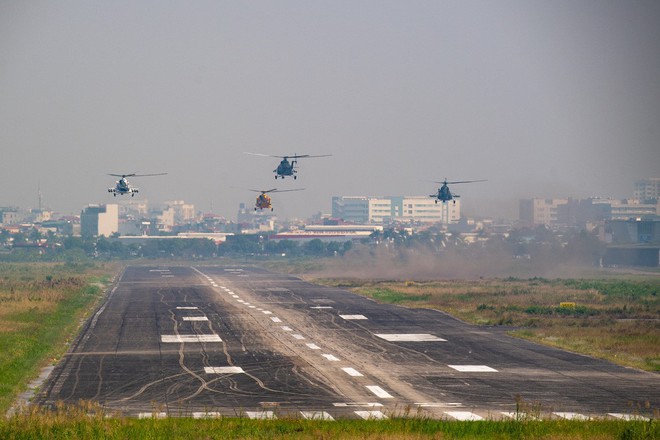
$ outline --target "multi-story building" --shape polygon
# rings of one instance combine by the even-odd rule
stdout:
[[[519,203],[519,218],[521,223],[532,226],[533,225],[548,225],[557,223],[559,216],[559,206],[568,204],[568,199],[552,199],[534,198],[532,199],[522,199]]]
[[[391,196],[381,197],[359,196],[333,196],[332,201],[332,217],[348,222],[360,224],[373,223],[381,224],[390,222],[455,223],[460,219],[460,199],[446,203],[436,203],[435,199],[424,196]]]
[[[90,205],[81,212],[80,220],[81,226],[81,236],[104,236],[108,237],[119,231],[118,214],[118,205],[114,204],[107,204],[105,205]]]
[[[654,203],[660,199],[660,178],[649,178],[647,179],[642,179],[635,182],[634,198],[639,200],[645,203]]]

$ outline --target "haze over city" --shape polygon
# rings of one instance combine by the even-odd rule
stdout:
[[[47,208],[77,214],[86,204],[117,202],[107,190],[116,180],[107,173],[169,173],[130,181],[149,202],[183,199],[202,210],[234,217],[240,202],[252,203],[252,189],[306,189],[276,196],[276,212],[282,216],[306,216],[330,209],[332,195],[429,195],[438,188],[431,180],[489,180],[460,188],[465,215],[515,216],[519,197],[631,197],[635,179],[660,176],[660,3],[653,1],[506,1],[474,1],[192,2],[35,2],[7,1],[0,3],[0,144],[2,151],[0,206],[36,207],[39,186]],[[298,180],[273,180],[277,159],[245,155],[244,151],[268,154],[332,154],[327,158],[300,160]]]

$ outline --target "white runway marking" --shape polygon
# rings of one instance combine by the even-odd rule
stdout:
[[[276,323],[280,323],[283,321],[280,318],[276,317],[271,317],[271,320]]]
[[[208,321],[208,318],[206,317],[187,316],[186,316],[182,318],[184,322],[185,321]]]
[[[231,374],[244,373],[244,370],[240,367],[231,366],[228,366],[224,367],[205,367],[204,369],[205,373],[210,374]]]
[[[314,307],[310,307],[310,309],[331,309],[334,307],[330,306],[312,306]]]
[[[253,308],[253,309],[257,307],[253,305],[250,305],[249,308]]]
[[[138,418],[141,419],[157,418],[158,419],[166,418],[168,413],[164,412],[140,412],[142,413],[138,413]]]
[[[230,295],[234,298],[239,298],[239,296],[235,294]]]
[[[461,372],[497,372],[497,370],[487,366],[483,365],[447,365],[451,368]]]
[[[328,413],[324,411],[300,411],[302,415],[305,419],[314,420],[321,420],[334,421],[334,418]]]
[[[292,329],[290,327],[286,326],[281,326],[281,328],[283,331],[287,331],[288,332],[292,331]]]
[[[438,337],[431,334],[375,334],[375,336],[393,342],[426,342],[439,341],[446,342],[446,340]]]
[[[504,411],[499,413],[503,414],[502,415],[515,420],[538,420],[536,417],[532,416],[527,413],[515,412],[506,412]]]
[[[209,334],[210,335],[161,335],[161,342],[166,343],[177,343],[190,342],[194,343],[211,342],[222,342],[221,338],[217,335],[213,335]]]
[[[179,306],[175,308],[178,310],[198,310],[198,307],[194,306]]]
[[[174,275],[161,275],[161,277],[174,277]]]
[[[261,312],[268,315],[269,315],[273,313],[273,312],[265,310]]]
[[[363,375],[358,371],[353,368],[349,367],[344,367],[346,368],[342,368],[342,370],[351,376],[356,377],[362,377]]]
[[[310,349],[315,350],[320,350],[321,348],[315,344],[313,343],[308,343],[306,344]]]
[[[274,419],[276,418],[273,411],[246,411],[246,415],[251,419]]]
[[[171,270],[167,269],[150,269],[149,272],[168,272]]]
[[[578,413],[572,412],[554,412],[552,413],[562,418],[570,420],[590,420],[590,417]]]
[[[222,414],[219,412],[209,411],[211,412],[192,412],[192,417],[195,419],[217,418],[221,418]]]
[[[335,356],[331,354],[323,354],[321,355],[329,361],[340,361],[340,359]]]
[[[362,418],[366,420],[373,420],[386,419],[388,418],[385,414],[380,411],[375,410],[377,411],[354,411],[355,414]]]
[[[304,336],[303,336],[299,334],[295,334],[291,335],[296,339],[299,340],[303,340],[305,339]]]
[[[343,402],[339,402],[337,403],[333,403],[333,406],[338,407],[381,407],[384,405],[383,404],[376,402],[355,402],[347,403]]]
[[[483,420],[483,417],[480,416],[469,411],[449,411],[444,413],[456,419],[462,421],[476,421]]]
[[[393,396],[379,386],[373,385],[369,385],[371,386],[366,386],[366,388],[378,397],[383,398],[393,398]]]
[[[363,315],[359,314],[353,315],[344,315],[340,314],[339,316],[344,319],[347,320],[367,320],[368,318]]]
[[[630,421],[650,421],[650,418],[635,414],[613,413],[608,413],[608,415],[609,415],[616,418],[625,420]]]
[[[445,402],[429,402],[423,403],[413,403],[416,405],[422,407],[440,408],[445,407],[459,407],[464,406],[460,403],[452,402],[443,403]]]

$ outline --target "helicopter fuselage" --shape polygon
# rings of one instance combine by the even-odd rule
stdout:
[[[113,196],[120,195],[129,194],[133,197],[135,193],[139,193],[139,188],[131,187],[127,179],[123,178],[115,182],[117,183],[114,188],[108,188],[108,192],[113,193]]]
[[[278,166],[274,171],[276,173],[275,178],[276,180],[279,176],[284,179],[286,175],[287,176],[291,176],[295,179],[298,177],[295,175],[296,171],[294,167],[296,163],[296,159],[290,162],[289,163],[288,158],[283,158],[283,159]]]

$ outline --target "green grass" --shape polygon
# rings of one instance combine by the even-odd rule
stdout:
[[[102,268],[93,266],[38,264],[1,264],[0,268],[2,275],[0,279],[0,414],[5,414],[19,393],[26,389],[27,383],[38,375],[41,368],[53,363],[66,351],[68,342],[72,340],[85,317],[103,294],[98,282],[111,280],[108,272],[118,268]]]
[[[377,439],[385,440],[406,439],[581,439],[660,439],[660,431],[658,422],[609,420],[576,421],[557,419],[539,421],[529,417],[521,417],[517,420],[489,420],[474,422],[447,420],[434,420],[417,417],[396,417],[386,420],[372,421],[342,419],[334,421],[318,421],[297,419],[259,420],[231,417],[198,420],[186,417],[158,419],[136,419],[108,417],[93,404],[83,404],[77,407],[61,406],[54,411],[35,409],[0,421],[0,438],[10,440],[37,439],[214,439]]]

